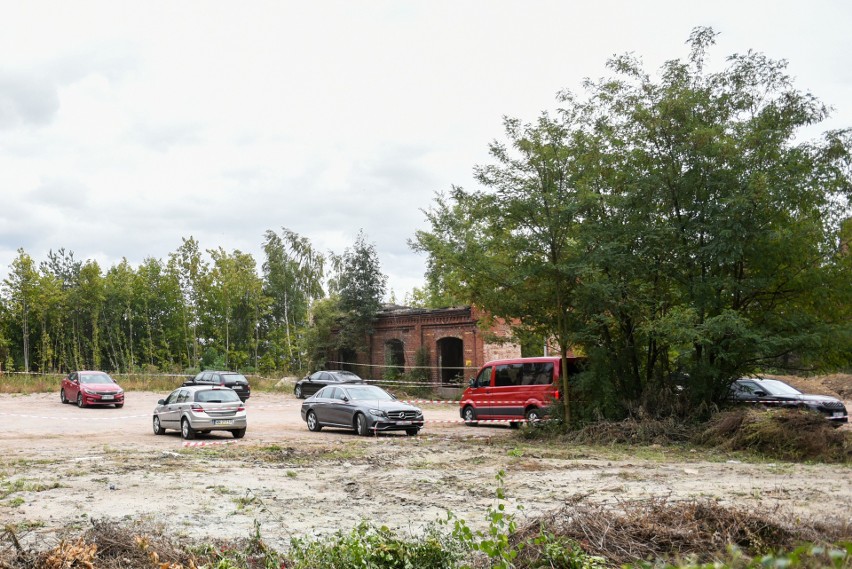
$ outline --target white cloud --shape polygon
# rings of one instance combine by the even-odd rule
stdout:
[[[686,56],[685,42],[693,26],[710,25],[722,33],[712,54],[718,67],[730,53],[754,49],[788,61],[799,88],[808,89],[838,110],[826,128],[852,124],[852,73],[849,66],[851,6],[841,1],[789,2],[743,2],[608,1],[589,3],[496,0],[415,2],[391,0],[252,1],[240,3],[209,0],[127,2],[87,1],[0,2],[0,196],[0,277],[20,246],[38,261],[60,247],[108,266],[125,257],[134,264],[149,256],[164,259],[192,234],[204,249],[238,249],[252,253],[261,265],[263,232],[288,227],[311,239],[317,249],[343,252],[362,228],[376,247],[398,299],[422,280],[425,261],[406,247],[436,193],[456,184],[472,188],[472,166],[487,161],[487,143],[501,136],[503,114],[530,120],[554,105],[556,92],[565,88],[580,92],[583,78],[607,75],[606,58],[632,50],[653,72],[666,60]]]

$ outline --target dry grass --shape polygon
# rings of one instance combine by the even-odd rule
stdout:
[[[790,409],[761,410],[739,408],[717,414],[694,439],[699,444],[732,451],[746,451],[772,458],[794,461],[815,461],[831,463],[846,463],[852,461],[852,432],[836,429],[820,414]]]
[[[779,511],[759,511],[727,506],[711,500],[670,501],[662,498],[619,503],[614,506],[588,503],[581,497],[576,497],[559,510],[538,518],[508,537],[512,544],[525,543],[515,563],[516,568],[551,567],[542,564],[547,544],[558,543],[581,548],[584,554],[602,557],[609,567],[648,561],[668,560],[675,563],[685,560],[707,563],[727,558],[733,546],[752,559],[765,553],[790,551],[804,543],[826,546],[852,540],[852,529],[847,521],[802,519]],[[170,536],[162,529],[149,523],[93,521],[89,529],[59,537],[58,545],[39,551],[24,550],[12,529],[8,528],[0,537],[0,569],[198,569],[204,567],[283,567],[284,557],[266,548],[259,534],[245,539],[197,543]],[[219,564],[225,558],[232,560],[224,565]]]
[[[829,544],[851,539],[852,532],[848,522],[801,520],[772,511],[760,512],[725,506],[710,500],[671,502],[665,499],[653,499],[621,503],[616,507],[588,504],[579,499],[575,502],[526,526],[512,536],[513,542],[533,542],[536,537],[546,532],[559,539],[577,542],[587,554],[601,556],[614,566],[645,560],[673,560],[694,559],[704,563],[725,558],[731,546],[736,546],[747,555],[754,556],[774,551],[788,551],[803,543]],[[519,567],[535,567],[543,552],[539,548],[529,545],[522,550]]]

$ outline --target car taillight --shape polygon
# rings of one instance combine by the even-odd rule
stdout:
[[[558,400],[560,399],[560,394],[559,390],[556,390],[555,395],[555,399]]]
[[[241,405],[237,408],[237,412],[240,412],[245,411],[245,407],[242,405]]]
[[[203,413],[205,412],[203,408],[200,404],[196,403],[192,403],[194,404],[191,404],[191,410],[195,412]]]

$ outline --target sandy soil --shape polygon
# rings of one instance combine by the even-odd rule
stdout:
[[[130,392],[124,409],[102,408],[83,409],[60,404],[58,394],[0,395],[0,419],[5,427],[0,434],[0,518],[3,524],[18,524],[25,543],[40,544],[54,540],[58,529],[82,527],[92,519],[127,520],[142,519],[160,523],[177,534],[193,537],[247,537],[259,523],[264,538],[275,547],[285,548],[290,539],[350,529],[361,520],[415,532],[450,511],[475,528],[485,527],[487,509],[495,504],[496,474],[504,469],[508,509],[522,521],[558,507],[576,496],[617,505],[619,501],[652,497],[675,499],[710,497],[726,503],[758,507],[784,515],[852,520],[852,477],[849,466],[740,463],[694,453],[688,458],[667,458],[665,449],[639,449],[634,457],[623,452],[551,447],[519,441],[505,425],[470,427],[460,423],[455,405],[423,404],[427,425],[418,437],[391,434],[364,438],[342,431],[308,432],[299,415],[299,401],[286,394],[255,393],[249,401],[249,428],[245,438],[236,442],[225,432],[200,438],[201,446],[187,448],[177,432],[155,437],[150,426],[151,412],[161,394]]]

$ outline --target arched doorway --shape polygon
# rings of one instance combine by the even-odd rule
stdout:
[[[387,340],[384,345],[385,375],[385,379],[397,379],[405,370],[405,362],[404,345],[402,341],[397,339]]]
[[[462,383],[464,377],[463,342],[460,338],[450,337],[438,339],[437,344],[439,375],[441,384],[447,384],[456,385]]]
[[[350,349],[344,348],[339,350],[339,354],[340,368],[346,371],[350,371],[354,373],[358,373],[357,358],[357,352]]]

